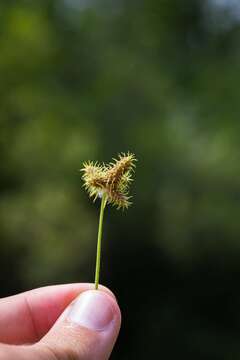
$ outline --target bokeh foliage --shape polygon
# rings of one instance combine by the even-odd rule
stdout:
[[[102,282],[112,288],[118,296],[123,312],[123,329],[112,359],[180,358],[191,359],[234,359],[240,357],[240,291],[238,285],[240,270],[240,223],[239,219],[240,177],[239,155],[240,151],[239,131],[240,33],[238,4],[233,0],[227,2],[214,0],[183,0],[97,1],[69,0],[15,1],[5,0],[0,2],[0,149],[1,153],[0,214],[1,292],[2,296],[30,288],[54,283],[93,280],[97,224],[98,204],[92,206],[81,186],[79,169],[84,160],[108,161],[120,151],[133,151],[139,159],[135,182],[133,186],[134,205],[124,214],[109,208],[105,225]]]

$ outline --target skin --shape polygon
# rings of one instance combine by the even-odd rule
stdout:
[[[33,359],[38,360],[76,360],[104,360],[109,358],[120,328],[121,318],[119,307],[113,294],[107,288],[100,286],[98,291],[100,291],[100,296],[111,308],[113,312],[113,319],[110,325],[103,331],[96,331],[70,322],[67,315],[76,299],[85,292],[94,293],[94,284],[67,284],[40,288],[6,298],[0,299],[0,360],[10,360],[14,359],[23,360]],[[101,311],[101,304],[98,309]]]

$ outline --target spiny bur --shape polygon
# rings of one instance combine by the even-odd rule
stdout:
[[[82,178],[84,182],[84,185],[90,196],[90,197],[94,197],[95,201],[98,197],[102,198],[103,194],[105,194],[108,202],[118,207],[116,208],[128,208],[131,203],[130,203],[128,194],[129,186],[132,181],[132,173],[135,167],[136,158],[134,154],[129,153],[125,154],[123,153],[118,155],[118,159],[113,159],[113,162],[106,165],[95,162],[90,161],[83,164],[83,168],[81,170],[83,174]]]

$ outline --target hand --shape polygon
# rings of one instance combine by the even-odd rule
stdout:
[[[94,285],[86,284],[71,284],[46,287],[37,289],[14,296],[6,298],[0,300],[0,360],[65,360],[69,359],[74,360],[104,360],[108,359],[110,355],[119,331],[121,319],[120,311],[114,296],[108,289],[102,287],[98,290],[92,290]]]

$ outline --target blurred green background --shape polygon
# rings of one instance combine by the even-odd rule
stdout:
[[[135,152],[139,160],[132,190],[134,204],[126,213],[109,207],[106,212],[101,282],[116,292],[123,314],[122,331],[112,357],[117,360],[144,359],[240,359],[240,226],[239,213],[240,191],[240,118],[240,2],[236,0],[98,0],[61,0],[23,1],[3,0],[0,4],[0,205],[0,221],[1,297],[36,287],[50,284],[93,281],[99,203],[92,204],[83,188],[78,170],[86,159],[108,161],[120,151]]]

